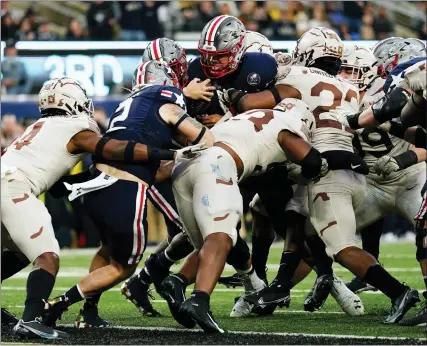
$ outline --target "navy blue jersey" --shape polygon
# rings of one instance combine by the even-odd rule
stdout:
[[[415,58],[408,61],[404,63],[402,63],[398,65],[390,72],[384,85],[384,90],[387,94],[389,92],[404,79],[406,69],[419,62],[420,61],[424,61],[427,59],[424,57],[418,57],[420,58]]]
[[[119,140],[131,140],[145,144],[149,146],[165,149],[172,148],[172,143],[173,127],[169,125],[160,117],[159,110],[164,104],[173,103],[178,105],[186,111],[186,108],[184,96],[178,88],[167,86],[153,85],[135,92],[125,100],[119,104],[112,116],[105,136]],[[98,161],[128,172],[143,180],[150,185],[154,182],[154,178],[160,162],[159,160],[151,160],[147,162],[139,164],[127,164],[119,161],[97,160]]]
[[[233,88],[253,93],[262,91],[274,85],[278,67],[274,57],[268,54],[259,52],[249,52],[244,54],[237,70],[230,74],[217,79],[212,79],[211,83],[219,89],[226,89]],[[225,114],[219,105],[218,99],[215,94],[212,100],[205,108],[201,109],[199,101],[192,101],[188,103],[189,109],[189,114],[193,116],[201,113],[210,114]],[[200,56],[190,62],[188,69],[189,80],[196,78],[202,80],[209,79],[204,73],[200,61]]]

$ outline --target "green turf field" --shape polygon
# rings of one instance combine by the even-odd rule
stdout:
[[[424,327],[402,327],[395,325],[383,325],[382,321],[390,307],[390,300],[382,294],[374,293],[362,293],[361,297],[365,308],[365,315],[358,317],[349,317],[342,312],[336,302],[330,297],[321,311],[309,313],[303,311],[303,301],[314,280],[315,276],[311,274],[307,279],[295,287],[291,293],[291,303],[289,309],[277,309],[273,316],[261,317],[254,315],[250,317],[241,319],[234,319],[229,317],[235,297],[241,294],[241,290],[228,288],[218,285],[211,299],[211,306],[214,314],[221,327],[229,331],[241,331],[324,334],[383,337],[425,338]],[[156,294],[153,304],[165,317],[151,318],[142,316],[132,304],[127,302],[119,292],[119,286],[103,294],[100,303],[100,314],[115,326],[164,327],[182,328],[171,317],[166,303]],[[381,247],[381,262],[398,279],[419,290],[423,290],[423,283],[418,264],[414,257],[414,244],[386,244]],[[92,256],[86,252],[77,254],[70,254],[64,253],[61,259],[61,267],[53,295],[58,295],[76,283],[81,275],[87,270]],[[24,274],[4,281],[2,289],[2,307],[6,307],[18,315],[22,314],[25,297],[25,288],[26,282]],[[268,274],[269,282],[275,276],[281,253],[280,247],[276,246],[271,250],[268,263],[270,267]],[[63,317],[62,324],[72,324],[82,304],[75,304]],[[346,281],[351,278],[351,274],[341,267],[335,264],[336,273]],[[235,271],[228,267],[223,274],[230,275]],[[406,315],[409,316],[415,313],[417,309],[413,309]],[[178,270],[176,265],[172,270]]]

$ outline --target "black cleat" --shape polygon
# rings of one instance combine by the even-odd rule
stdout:
[[[53,340],[58,340],[68,338],[70,334],[60,331],[56,330],[46,325],[42,324],[40,319],[38,317],[33,321],[24,322],[23,320],[19,320],[13,329],[13,333],[18,336],[29,338],[39,338]]]
[[[80,309],[80,311],[74,324],[75,327],[80,329],[95,328],[105,328],[110,326],[109,322],[101,318],[99,314],[97,306],[95,306],[88,308],[84,309]]]
[[[231,288],[242,287],[243,285],[243,284],[238,273],[236,273],[230,276],[222,277],[221,276],[218,280],[218,283],[221,284],[225,285],[227,287],[233,287]]]
[[[253,310],[252,308],[252,313],[254,313],[260,316],[265,316],[272,315],[274,312],[277,306],[278,305],[272,304],[270,305],[254,306]],[[288,305],[287,307],[289,307],[289,302]]]
[[[45,304],[43,316],[42,323],[52,328],[56,328],[56,323],[58,319],[60,320],[64,312],[67,311],[70,304],[67,302],[64,296],[59,296],[52,299],[43,300]]]
[[[139,311],[144,315],[150,317],[161,317],[162,315],[155,309],[153,307],[148,298],[155,299],[150,293],[149,285],[144,284],[139,280],[137,276],[135,276],[122,284],[121,288],[121,292],[125,297],[127,299],[136,306]]]
[[[406,326],[425,326],[425,330],[427,333],[427,291],[423,291],[423,295],[425,299],[421,305],[420,310],[412,317],[406,319],[399,322],[399,325]]]
[[[312,312],[319,309],[323,306],[331,291],[333,286],[333,276],[328,274],[323,274],[325,275],[318,276],[311,290],[305,299],[304,304],[304,310]]]
[[[10,312],[6,309],[5,308],[1,308],[1,325],[4,326],[10,326],[15,325],[17,324],[19,320]]]
[[[356,294],[367,291],[377,291],[377,289],[371,285],[367,283],[356,277],[354,277],[351,281],[346,283],[347,288],[351,290],[352,292]]]
[[[290,303],[290,290],[281,285],[275,280],[274,280],[270,286],[263,289],[250,295],[244,296],[245,300],[251,303],[256,307],[260,307],[262,311],[265,307],[270,305],[282,307],[289,307]],[[270,310],[265,310],[266,313]],[[273,309],[271,313],[275,310]]]
[[[169,268],[165,268],[164,266],[160,264],[157,254],[151,254],[145,261],[145,268],[152,280],[156,290],[160,295],[161,287],[161,285],[164,279],[168,277],[170,273]]]
[[[178,323],[187,328],[193,328],[197,323],[192,319],[186,313],[181,311],[180,308],[183,303],[186,299],[185,292],[185,287],[181,279],[174,275],[170,275],[162,282],[161,287],[160,295],[167,301],[171,314]]]
[[[180,306],[180,311],[191,317],[206,333],[224,333],[224,330],[220,328],[218,324],[215,320],[208,304],[200,300],[196,300],[194,297],[190,297]]]
[[[420,300],[419,295],[417,290],[406,287],[403,293],[397,298],[392,302],[392,306],[389,314],[384,321],[384,323],[389,324],[396,323],[400,321],[408,310],[416,305]]]

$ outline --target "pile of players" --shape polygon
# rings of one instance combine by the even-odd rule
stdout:
[[[75,324],[79,328],[106,327],[110,324],[98,315],[98,303],[103,292],[123,281],[121,292],[145,315],[155,317],[161,315],[149,304],[150,284],[167,301],[172,315],[181,326],[192,328],[197,324],[206,332],[224,332],[210,310],[210,297],[217,283],[244,287],[244,294],[236,300],[230,316],[243,317],[250,314],[269,315],[278,307],[289,306],[291,289],[314,269],[318,276],[303,305],[306,311],[320,310],[330,293],[347,315],[362,315],[365,307],[355,293],[374,287],[390,298],[392,307],[384,322],[414,325],[426,322],[425,302],[416,317],[401,321],[406,312],[420,301],[418,292],[395,279],[378,262],[380,229],[378,221],[388,214],[396,211],[415,225],[417,256],[427,286],[426,225],[426,193],[421,198],[421,191],[426,180],[425,119],[425,43],[416,39],[391,38],[381,41],[371,50],[353,46],[345,47],[335,31],[320,27],[308,30],[299,40],[292,55],[274,53],[268,40],[258,33],[248,32],[236,17],[224,15],[212,19],[202,31],[198,47],[201,56],[188,63],[184,50],[174,41],[164,38],[154,40],[147,46],[140,65],[135,70],[132,92],[112,114],[107,133],[101,137],[91,117],[92,103],[79,83],[68,77],[48,81],[39,93],[40,119],[8,147],[2,158],[2,245],[2,282],[32,262],[34,267],[28,278],[24,313],[19,321],[2,308],[2,323],[13,323],[16,335],[56,339],[68,336],[55,328],[57,321],[70,305],[85,301]],[[48,211],[36,196],[47,190],[55,197],[84,198],[85,208],[101,235],[102,245],[91,262],[88,274],[61,296],[49,299],[59,267],[59,250]],[[143,269],[131,278],[144,253],[148,231],[146,219],[148,197],[164,215],[169,235],[147,259]],[[276,234],[286,239],[277,277],[268,285],[266,271],[268,252]],[[241,216],[250,207],[253,215],[252,253],[239,234]],[[85,152],[93,155],[93,168],[78,175],[65,176]],[[356,276],[347,286],[332,272],[334,260]],[[220,277],[227,262],[238,272],[231,277]],[[170,275],[171,265],[186,258],[178,273]],[[356,230],[361,231],[364,249],[356,247]],[[187,299],[186,288],[192,283],[195,289]]]

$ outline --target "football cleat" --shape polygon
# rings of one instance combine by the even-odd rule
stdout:
[[[235,300],[235,305],[234,305],[230,314],[230,317],[244,317],[250,315],[253,309],[254,306],[255,305],[245,300],[243,296],[240,297],[236,297]]]
[[[45,304],[44,307],[44,311],[43,316],[42,323],[50,327],[55,328],[57,320],[61,318],[63,313],[68,310],[69,304],[66,299],[63,295],[51,299],[43,300]]]
[[[19,320],[10,312],[6,309],[5,308],[1,308],[1,325],[4,326],[8,326],[15,325],[17,324]]]
[[[136,306],[137,308],[143,315],[151,317],[158,317],[162,316],[157,310],[153,308],[152,304],[150,303],[149,298],[154,299],[154,298],[150,293],[149,285],[144,284],[139,280],[137,276],[136,276],[123,283],[121,287],[121,292],[124,297]]]
[[[105,328],[110,326],[109,322],[103,319],[99,316],[98,309],[96,306],[93,307],[85,309],[80,309],[80,311],[74,324],[75,327],[80,329],[95,328]]]
[[[285,288],[281,285],[275,280],[274,280],[270,286],[263,289],[250,295],[246,295],[242,298],[250,303],[254,304],[255,306],[259,306],[263,307],[271,305],[282,307],[289,307],[290,303],[290,293],[289,289]]]
[[[233,274],[233,275],[225,277],[221,277],[218,279],[218,283],[225,285],[227,287],[233,287],[231,288],[242,287],[243,285],[243,284],[238,273]]]
[[[33,321],[24,322],[21,318],[18,322],[13,329],[13,333],[18,336],[29,338],[39,338],[51,340],[56,340],[68,338],[70,334],[60,331],[56,330],[42,323],[41,322],[40,318],[37,318]]]
[[[409,309],[415,306],[420,300],[419,296],[418,291],[407,286],[402,294],[393,301],[392,302],[392,306],[389,314],[384,321],[384,323],[389,324],[396,323],[400,321]]]
[[[182,304],[180,308],[181,313],[184,313],[191,317],[206,333],[224,333],[224,330],[220,328],[217,322],[216,322],[208,304],[207,305],[204,301],[198,300],[191,296],[191,297]]]
[[[352,292],[357,294],[362,292],[369,291],[377,291],[377,289],[371,285],[367,283],[356,277],[354,277],[351,281],[346,283],[347,288],[352,291]]]
[[[158,255],[153,253],[145,260],[145,268],[147,272],[150,276],[152,280],[157,292],[160,294],[161,289],[161,285],[164,279],[168,277],[170,273],[168,268],[166,268],[160,264],[158,257]]]
[[[174,275],[170,275],[162,282],[160,294],[167,302],[171,313],[174,318],[178,323],[187,328],[193,328],[197,323],[192,319],[184,312],[180,310],[181,306],[186,299],[185,292],[185,286],[180,278]]]
[[[318,276],[311,290],[308,294],[304,302],[304,310],[312,312],[321,308],[324,304],[332,289],[333,283],[333,279],[332,275],[324,274],[325,275]]]
[[[346,286],[343,281],[334,274],[333,275],[333,284],[331,292],[332,297],[335,299],[345,313],[350,316],[358,316],[364,314],[364,307],[361,299]]]
[[[423,291],[423,295],[425,299],[421,305],[420,310],[413,316],[399,322],[399,325],[406,326],[425,326],[425,330],[427,333],[427,291]]]

